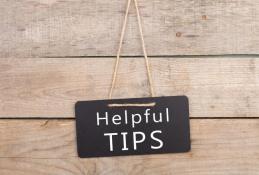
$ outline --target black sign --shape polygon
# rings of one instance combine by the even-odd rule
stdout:
[[[77,102],[75,106],[77,139],[77,144],[79,157],[92,157],[109,156],[134,155],[186,152],[190,150],[189,110],[188,103],[188,98],[184,96],[172,96],[168,97],[141,98],[108,100],[84,101]]]

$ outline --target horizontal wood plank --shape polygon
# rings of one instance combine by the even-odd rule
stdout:
[[[36,120],[7,120],[0,120],[0,175],[12,174],[16,174],[20,175],[25,174],[29,175],[34,174],[99,174],[161,174],[221,174],[249,174],[253,175],[258,174],[259,170],[259,119],[191,119],[191,132],[192,148],[191,152],[186,153],[155,155],[102,158],[81,159],[77,158],[76,151],[74,124],[73,120]]]
[[[110,0],[106,1],[100,0],[47,0],[1,0],[0,5],[0,57],[45,57],[68,56],[108,56],[115,55],[118,45],[119,37],[122,26],[126,5],[126,0]],[[255,0],[191,0],[139,0],[139,5],[148,54],[153,55],[188,55],[233,54],[259,54],[259,14],[257,13],[259,9],[259,2]],[[135,9],[131,5],[129,23],[128,23],[122,55],[138,55],[142,54],[136,19]]]
[[[42,58],[6,58],[0,60],[0,117],[4,118],[17,117],[42,117],[57,118],[70,117],[74,116],[74,105],[76,101],[83,100],[106,99],[111,85],[112,75],[115,59],[111,58],[103,58],[97,59],[87,58],[50,58],[46,59]],[[152,75],[154,82],[154,89],[157,96],[186,95],[189,97],[190,105],[190,117],[259,117],[259,59],[255,58],[212,58],[212,59],[202,58],[151,58],[151,62]],[[123,58],[120,63],[116,85],[113,98],[145,97],[150,95],[146,73],[144,59],[140,58]]]

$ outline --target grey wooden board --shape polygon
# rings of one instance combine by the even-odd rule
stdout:
[[[0,117],[5,118],[30,117],[46,117],[51,118],[74,117],[74,105],[76,101],[83,100],[106,99],[111,85],[112,75],[115,59],[111,58],[102,58],[98,59],[92,58],[5,58],[0,60]],[[259,68],[258,70],[259,59],[255,58],[223,58],[217,57],[209,59],[205,58],[154,58],[150,59],[155,95],[160,96],[188,95],[190,103],[190,117],[259,117]],[[149,87],[144,60],[139,58],[123,58],[120,63],[113,98],[121,98],[144,97],[150,96]]]
[[[76,153],[75,132],[74,121],[68,120],[36,120],[2,120],[0,122],[0,175],[7,175],[11,174],[22,175],[32,175],[36,174],[41,175],[45,174],[56,175],[61,174],[70,175],[87,174],[91,175],[96,174],[110,175],[119,174],[123,175],[132,174],[139,174],[150,175],[160,174],[164,175],[168,174],[201,175],[211,174],[220,175],[230,174],[231,175],[242,174],[259,175],[259,120],[255,119],[191,119],[191,129],[192,151],[187,153],[138,156],[104,158],[78,159]]]
[[[123,21],[126,4],[126,0],[110,0],[106,1],[102,0],[47,0],[1,0],[0,5],[0,57],[23,57],[90,56],[115,56],[118,45],[119,37]],[[259,1],[253,0],[169,0],[139,0],[140,11],[143,22],[143,30],[149,55],[204,55],[227,54],[259,54]],[[126,32],[125,40],[122,52],[123,55],[142,55],[136,19],[135,10],[132,5],[130,12],[130,17]]]

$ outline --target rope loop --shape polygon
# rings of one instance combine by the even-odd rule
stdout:
[[[109,99],[113,98],[112,97],[112,95],[116,81],[118,69],[120,58],[121,50],[123,41],[125,34],[125,30],[126,28],[129,11],[130,5],[132,0],[128,0],[127,6],[125,14],[123,26],[121,32],[121,33],[118,50],[117,51],[116,61],[113,73],[113,77],[111,86],[109,94]],[[141,21],[138,5],[137,0],[134,0],[135,7],[137,15],[138,26],[140,34],[142,46],[142,48],[145,60],[147,72],[150,88],[150,92],[152,97],[154,96],[154,92],[152,79],[151,74],[151,70],[148,57],[147,56],[146,48],[143,35],[143,31]]]

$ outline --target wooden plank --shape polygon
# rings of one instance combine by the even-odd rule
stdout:
[[[1,0],[0,5],[0,57],[36,57],[77,56],[104,56],[115,55],[118,43],[126,6],[126,1],[112,0],[107,1],[99,0],[61,0],[24,0],[20,1],[14,0]],[[139,0],[140,10],[143,22],[143,29],[147,46],[147,50],[150,55],[194,55],[227,54],[258,54],[259,46],[259,17],[258,13],[259,7],[259,2],[254,0],[234,0],[230,1],[224,0],[181,0]],[[138,55],[142,54],[136,20],[135,10],[132,5],[130,12],[131,12],[123,48],[123,55]]]
[[[258,159],[255,158],[243,160],[238,159],[217,159],[217,157],[207,158],[203,157],[189,162],[188,158],[168,157],[157,156],[156,158],[148,158],[150,157],[140,158],[125,157],[117,158],[111,158],[89,159],[90,160],[73,158],[69,159],[41,159],[19,158],[10,158],[0,159],[0,171],[1,175],[42,175],[79,175],[83,174],[90,175],[129,175],[133,174],[150,175],[155,175],[159,174],[164,175],[172,174],[193,175],[204,175],[208,174],[223,175],[227,174],[230,175],[240,175],[245,174],[254,175],[258,175]],[[201,159],[205,158],[205,160]]]
[[[104,99],[108,97],[108,93],[111,83],[113,67],[115,60],[111,58],[90,59],[80,58],[50,58],[46,59],[42,58],[6,58],[0,60],[0,117],[4,118],[15,117],[74,117],[74,105],[76,101],[83,100]],[[253,58],[215,58],[211,59],[203,58],[151,58],[152,75],[154,80],[154,87],[156,96],[187,95],[190,101],[190,117],[259,117],[259,59]],[[149,90],[144,61],[142,58],[123,58],[120,64],[118,76],[114,93],[114,98],[142,97],[149,96]]]
[[[90,174],[191,174],[248,174],[254,175],[259,173],[259,120],[255,119],[191,119],[191,129],[192,151],[187,153],[122,157],[104,158],[80,159],[76,157],[74,122],[73,120],[49,120],[48,124],[45,120],[0,120],[0,174],[28,174]]]

